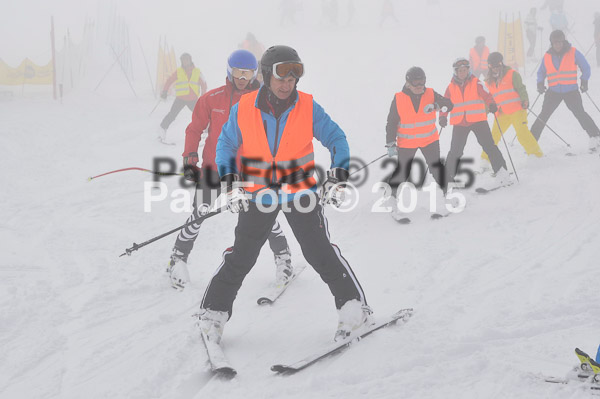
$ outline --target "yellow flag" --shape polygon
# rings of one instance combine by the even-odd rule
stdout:
[[[41,66],[37,65],[27,58],[25,58],[18,67],[14,68],[0,60],[0,85],[21,85],[25,84],[42,85],[51,85],[53,82],[52,60],[47,65]]]

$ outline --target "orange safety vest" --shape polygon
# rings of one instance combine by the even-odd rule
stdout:
[[[436,123],[436,112],[434,111],[428,114],[424,111],[425,106],[434,103],[434,92],[432,88],[427,88],[421,98],[419,106],[419,111],[415,112],[411,97],[402,92],[396,93],[395,97],[398,115],[400,116],[400,121],[397,127],[397,146],[401,148],[415,148],[424,147],[439,139]]]
[[[571,47],[569,51],[565,53],[561,61],[558,72],[553,63],[551,54],[547,53],[544,56],[544,62],[547,74],[548,84],[551,87],[559,85],[577,85],[577,66],[575,62],[575,48]]]
[[[498,108],[505,114],[511,114],[522,109],[520,96],[513,86],[513,75],[515,71],[513,69],[509,69],[498,85],[497,83],[489,83],[486,79],[486,85],[489,91],[493,96]]]
[[[465,116],[468,123],[473,123],[487,120],[486,109],[485,103],[478,93],[478,79],[473,76],[466,85],[463,92],[458,84],[456,84],[453,80],[448,87],[450,94],[450,98],[454,106],[450,114],[450,124],[455,125],[460,124]]]
[[[488,62],[487,62],[489,54],[489,47],[485,46],[481,55],[481,57],[474,47],[470,49],[470,56],[472,63],[471,67],[473,71],[482,70],[488,70]]]
[[[240,157],[242,180],[254,183],[253,187],[245,187],[246,191],[253,193],[269,186],[285,185],[282,189],[287,193],[293,193],[311,188],[317,184],[313,176],[315,167],[313,145],[313,100],[311,95],[298,91],[298,100],[289,114],[275,156],[271,152],[262,118],[261,110],[255,106],[258,90],[242,96],[239,102],[237,120],[242,136],[242,145],[237,153]]]

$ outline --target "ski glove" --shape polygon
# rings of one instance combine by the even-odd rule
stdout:
[[[167,91],[163,91],[160,96],[161,98],[161,99],[165,100],[167,97]]]
[[[388,157],[393,157],[397,155],[397,146],[395,142],[391,142],[387,144],[386,143],[387,153]]]
[[[523,109],[528,109],[529,105],[529,104],[528,100],[523,100],[521,103]]]
[[[439,119],[439,125],[442,127],[446,127],[448,123],[448,121],[447,116],[440,116]]]
[[[222,191],[220,197],[225,196],[226,205],[228,210],[233,213],[238,213],[243,210],[247,212],[249,204],[249,194],[241,187],[236,187],[236,182],[240,181],[238,174],[228,174],[221,177]],[[216,200],[220,203],[219,199]]]
[[[496,103],[492,103],[488,106],[489,112],[494,113],[496,113],[498,111],[498,107]]]
[[[183,158],[184,168],[184,179],[195,182],[199,182],[201,175],[200,169],[195,165],[199,162],[198,153],[193,151]]]
[[[584,93],[588,91],[588,81],[586,80],[581,80],[581,84],[580,89],[582,93]]]
[[[545,93],[546,89],[544,82],[538,82],[537,87],[537,89],[538,93],[543,94]]]
[[[345,197],[345,183],[348,179],[349,173],[346,169],[340,168],[334,168],[327,172],[327,178],[322,187],[321,188],[321,200],[323,204],[330,204],[336,207],[340,207],[344,201]]]

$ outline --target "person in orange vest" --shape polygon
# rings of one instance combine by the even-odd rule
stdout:
[[[450,115],[450,123],[453,127],[452,134],[451,148],[446,158],[445,170],[447,183],[454,182],[454,178],[470,132],[474,133],[480,145],[489,156],[492,166],[494,175],[501,180],[508,180],[509,176],[504,159],[501,152],[495,144],[487,120],[487,112],[496,112],[498,108],[492,96],[483,86],[480,80],[471,73],[469,61],[461,57],[454,61],[453,65],[454,73],[452,79],[445,92],[445,97],[450,98],[454,106]],[[440,126],[444,127],[448,124],[447,113],[442,112],[439,121]]]
[[[344,132],[313,99],[312,95],[296,90],[297,83],[304,73],[304,65],[295,49],[278,44],[267,49],[261,60],[265,84],[257,91],[243,95],[238,103],[232,107],[228,121],[223,127],[217,145],[216,161],[221,181],[226,187],[224,193],[229,211],[239,213],[233,246],[225,251],[222,262],[208,286],[201,304],[199,325],[205,337],[216,344],[220,342],[224,324],[232,316],[233,303],[245,277],[255,264],[261,248],[267,239],[278,213],[282,210],[308,262],[328,286],[334,297],[339,316],[338,328],[333,339],[342,340],[371,322],[370,310],[363,291],[354,273],[338,247],[330,242],[328,223],[321,204],[340,206],[342,202],[342,187],[349,177],[349,146]],[[329,150],[331,157],[331,168],[322,187],[319,201],[314,171],[313,139],[317,139]],[[239,154],[241,160],[239,167],[236,158]],[[241,188],[236,182],[246,183]]]
[[[180,56],[181,66],[165,82],[161,96],[163,100],[167,98],[168,91],[172,84],[175,83],[175,90],[176,98],[168,114],[163,118],[158,131],[158,140],[165,143],[167,129],[175,119],[182,109],[187,106],[192,112],[199,96],[203,95],[207,89],[206,83],[200,69],[196,68],[189,53],[185,53]]]
[[[446,191],[446,185],[442,171],[440,156],[439,136],[436,124],[437,118],[437,111],[444,107],[450,112],[453,108],[451,100],[442,96],[430,88],[426,88],[426,75],[422,68],[414,66],[407,71],[405,78],[406,82],[401,92],[396,93],[391,104],[387,119],[386,132],[386,146],[390,157],[397,156],[399,171],[396,181],[390,182],[394,187],[409,180],[411,168],[416,152],[420,149],[435,180],[442,190]]]
[[[500,141],[501,137],[511,125],[514,127],[519,142],[523,147],[527,154],[533,154],[541,158],[543,154],[536,140],[528,128],[527,113],[526,111],[529,106],[529,100],[526,88],[522,81],[521,75],[515,70],[510,67],[503,64],[503,56],[498,52],[493,52],[488,56],[489,70],[485,83],[488,90],[492,95],[498,107],[492,129],[492,134],[495,145]],[[486,159],[489,158],[485,152],[481,156]]]
[[[488,63],[489,49],[485,43],[485,38],[482,36],[478,36],[475,40],[475,45],[470,50],[469,56],[472,73],[478,78],[483,75],[485,77],[488,71]]]
[[[582,98],[579,89],[582,93],[588,91],[588,83],[591,73],[591,68],[584,55],[573,47],[565,38],[564,32],[555,29],[550,35],[551,47],[545,54],[537,73],[538,91],[541,94],[545,93],[542,109],[531,130],[534,136],[538,140],[546,123],[563,100],[566,104],[590,138],[589,149],[593,151],[600,147],[600,131],[590,116],[583,108]],[[577,72],[577,66],[582,70],[581,85],[578,89]],[[549,88],[546,92],[544,82],[547,78]]]

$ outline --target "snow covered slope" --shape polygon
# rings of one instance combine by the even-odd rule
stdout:
[[[416,311],[408,324],[380,331],[349,350],[293,376],[277,377],[268,368],[273,364],[295,360],[331,340],[338,320],[331,295],[316,273],[308,267],[273,307],[259,307],[255,302],[275,276],[272,255],[267,247],[240,291],[222,341],[239,376],[228,382],[211,379],[204,350],[193,318],[209,280],[221,260],[222,251],[232,243],[236,216],[224,213],[206,222],[189,260],[192,283],[183,293],[171,289],[164,272],[175,237],[167,237],[127,257],[118,258],[124,249],[184,223],[188,214],[171,212],[168,201],[153,204],[151,213],[144,212],[144,182],[152,180],[152,175],[134,170],[87,181],[88,176],[130,166],[152,168],[153,157],[170,157],[179,162],[190,111],[184,110],[168,132],[176,147],[155,142],[155,128],[169,108],[164,103],[148,118],[154,98],[132,98],[116,72],[97,93],[92,90],[99,79],[91,76],[87,86],[65,98],[62,105],[38,96],[0,102],[0,245],[0,398],[457,398],[585,398],[592,394],[582,388],[543,383],[541,375],[563,375],[577,362],[572,350],[577,346],[594,353],[600,338],[598,287],[600,283],[600,156],[587,154],[587,136],[564,105],[557,110],[549,123],[573,147],[574,157],[566,157],[567,148],[547,129],[539,140],[546,157],[529,159],[518,144],[509,148],[521,182],[483,197],[466,190],[466,211],[438,221],[420,220],[410,226],[397,225],[387,214],[370,212],[378,196],[370,189],[390,172],[377,163],[370,167],[368,183],[361,187],[359,206],[348,214],[326,208],[333,241],[338,244],[359,278],[375,314],[382,316],[410,306]],[[287,43],[296,46],[308,69],[298,86],[313,96],[347,133],[353,154],[367,162],[383,154],[385,120],[393,94],[401,88],[406,68],[420,64],[428,75],[428,85],[442,94],[451,77],[451,60],[466,53],[476,35],[485,34],[494,49],[498,9],[485,8],[477,20],[469,20],[467,10],[476,3],[440,1],[441,5],[396,5],[402,25],[377,28],[379,1],[373,8],[356,1],[357,20],[352,26],[327,27],[316,19],[300,22],[297,28],[279,28],[276,8],[271,23],[255,27],[264,44]],[[213,88],[225,79],[224,58],[250,27],[239,26],[240,35],[215,39],[216,57],[198,61]],[[576,33],[590,41],[592,1],[569,4],[567,11],[578,20]],[[296,263],[306,262],[284,218],[280,217]],[[589,93],[600,105],[600,69],[594,67]],[[504,11],[525,13],[531,5],[509,0]],[[464,153],[478,161],[480,150],[472,137]],[[584,95],[584,107],[599,124],[600,114]],[[449,151],[450,129],[445,129],[441,142],[443,156]],[[530,97],[535,98],[535,79],[525,75]],[[307,3],[302,13],[320,12],[318,2]],[[178,178],[165,178],[170,191],[180,188]],[[319,148],[318,162],[327,167],[328,154]]]

